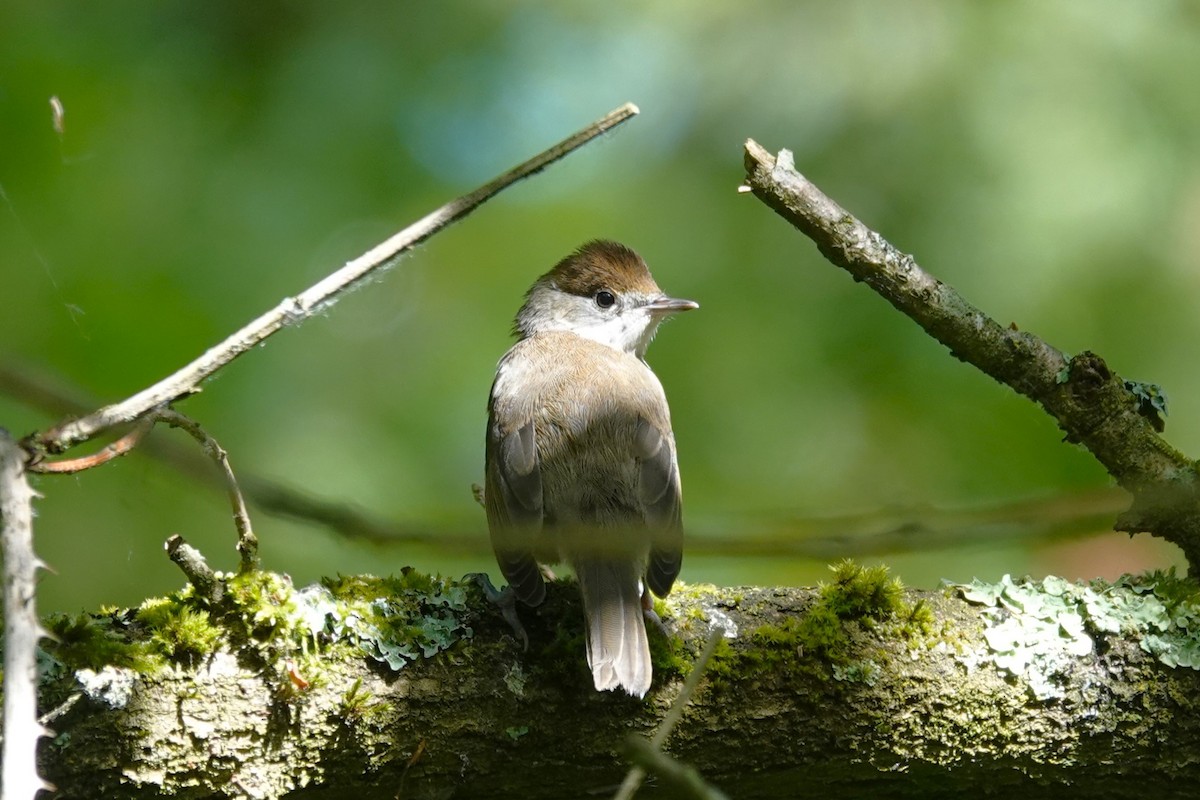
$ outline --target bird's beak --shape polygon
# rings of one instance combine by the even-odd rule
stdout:
[[[649,301],[644,307],[645,309],[652,312],[666,314],[689,310],[698,309],[700,304],[690,300],[671,298],[666,296],[662,296]]]

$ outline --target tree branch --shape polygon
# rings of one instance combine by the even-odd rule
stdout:
[[[25,452],[12,441],[5,429],[0,429],[0,546],[3,552],[4,574],[4,617],[5,643],[3,661],[3,742],[1,796],[7,800],[32,800],[40,789],[48,787],[38,775],[36,759],[37,741],[47,733],[37,718],[37,670],[36,661],[37,639],[44,634],[36,614],[35,599],[36,571],[40,564],[33,550],[32,526],[34,493],[25,476]]]
[[[904,254],[829,198],[794,168],[792,154],[784,149],[775,157],[751,139],[745,145],[746,186],[760,199],[816,243],[823,256],[868,286],[951,350],[952,354],[1041,405],[1066,433],[1067,441],[1082,444],[1134,498],[1133,506],[1118,521],[1119,530],[1151,532],[1180,546],[1193,570],[1200,569],[1200,479],[1195,464],[1164,441],[1155,431],[1162,421],[1097,354],[1085,352],[1070,358],[1035,335],[1002,325],[966,301],[956,291],[922,270],[911,256]]]
[[[610,794],[628,765],[616,756],[631,733],[646,736],[662,723],[690,665],[717,624],[737,635],[721,640],[666,751],[678,763],[702,765],[705,780],[742,800],[780,796],[780,786],[811,785],[830,796],[954,798],[986,793],[1037,800],[1072,794],[1097,798],[1165,796],[1200,781],[1200,672],[1180,663],[1195,657],[1200,611],[1192,585],[1160,576],[1132,584],[1082,586],[1053,580],[909,593],[841,566],[825,589],[682,586],[660,606],[671,636],[650,632],[656,680],[645,701],[594,690],[584,655],[583,616],[574,582],[552,581],[545,605],[521,613],[532,644],[524,652],[497,611],[472,584],[432,580],[408,570],[392,579],[342,578],[298,592],[270,573],[254,573],[263,590],[244,583],[217,620],[198,599],[185,615],[172,600],[149,602],[153,617],[110,612],[93,617],[111,654],[114,639],[171,641],[182,632],[199,641],[197,609],[225,631],[213,651],[197,650],[158,670],[69,665],[52,671],[43,695],[52,708],[84,692],[57,720],[61,742],[41,750],[46,773],[68,796],[144,797],[290,796],[392,798],[403,781],[405,797],[560,798]],[[1165,635],[1156,624],[1186,617],[1188,626]],[[132,692],[113,697],[113,684],[129,685]],[[244,604],[258,592],[262,605]]]
[[[131,422],[154,409],[165,406],[198,390],[202,382],[239,356],[281,329],[295,325],[326,308],[377,270],[392,263],[396,257],[469,213],[496,194],[516,182],[538,172],[598,136],[638,114],[637,106],[627,103],[573,135],[475,190],[450,202],[409,226],[294,297],[289,297],[172,375],[121,402],[102,408],[80,419],[70,421],[37,436],[28,445],[44,452],[59,453],[113,426]]]
[[[46,474],[74,474],[103,465],[132,451],[138,445],[153,426],[153,420],[143,418],[127,433],[95,453],[81,457],[54,461],[34,460],[27,466],[30,472]]]

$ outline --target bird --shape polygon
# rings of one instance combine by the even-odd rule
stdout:
[[[518,340],[499,361],[488,401],[484,501],[493,551],[512,596],[531,607],[539,605],[547,595],[541,565],[566,562],[573,570],[581,593],[586,629],[586,654],[596,691],[620,690],[643,698],[651,686],[652,672],[644,612],[652,615],[649,591],[663,598],[669,593],[682,565],[683,535],[679,471],[669,409],[662,385],[644,359],[660,323],[671,315],[700,307],[693,301],[669,297],[659,288],[643,259],[631,248],[608,239],[586,242],[534,282],[516,316],[513,333]]]

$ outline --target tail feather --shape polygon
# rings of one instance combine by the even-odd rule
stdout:
[[[607,562],[585,562],[574,565],[580,586],[588,630],[587,655],[596,690],[612,690],[619,687],[636,697],[643,697],[650,688],[652,672],[648,642],[642,611],[639,577],[640,571],[635,563]]]

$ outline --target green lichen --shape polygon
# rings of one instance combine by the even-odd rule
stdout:
[[[858,661],[853,661],[846,664],[833,664],[832,669],[833,680],[850,683],[861,683],[872,687],[876,684],[882,672],[880,665],[870,658]]]
[[[471,637],[474,631],[463,622],[467,605],[466,588],[457,582],[405,568],[399,576],[380,578],[372,576],[340,577],[322,580],[322,587],[328,594],[327,603],[319,603],[327,623],[326,631],[336,639],[354,644],[370,657],[397,671],[415,660],[429,657],[449,649],[462,639]]]
[[[969,655],[967,661],[989,661],[1002,670],[1025,679],[1036,696],[1043,699],[1063,696],[1066,677],[1077,660],[1093,655],[1098,638],[1117,634],[1135,638],[1141,648],[1167,666],[1200,669],[1200,589],[1193,582],[1177,577],[1173,569],[1140,576],[1125,575],[1112,584],[1100,581],[1072,583],[1052,575],[1038,582],[1028,577],[1017,581],[1006,575],[997,583],[979,582],[954,587],[966,601],[988,607],[983,610],[985,649]]]
[[[1161,418],[1167,416],[1167,395],[1158,384],[1126,380],[1123,385],[1136,399],[1138,403],[1137,412],[1148,419],[1157,432],[1162,432],[1165,427],[1165,421]]]

